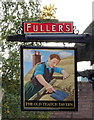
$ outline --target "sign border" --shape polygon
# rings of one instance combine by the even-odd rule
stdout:
[[[77,74],[77,59],[76,61],[77,55],[76,57],[77,53],[77,49],[73,47],[42,47],[44,46],[40,47],[36,46],[37,47],[33,46],[20,46],[20,61],[21,65],[20,70],[20,78],[21,80],[20,84],[21,82],[20,87],[21,102],[21,110],[24,111],[78,111],[78,89]],[[25,108],[24,105],[25,105],[24,102],[25,102],[23,98],[23,49],[65,49],[74,50],[74,55],[75,57],[74,61],[75,60],[74,64],[75,62],[75,69],[74,67],[75,71],[75,100],[74,102],[75,108],[73,109],[74,108],[70,109],[72,108],[68,109],[67,108],[65,109],[57,108],[49,109],[49,106],[47,110],[47,106],[45,109],[45,107],[41,108],[33,108],[35,107],[31,108]]]

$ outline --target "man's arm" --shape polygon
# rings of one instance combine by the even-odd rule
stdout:
[[[63,79],[65,79],[69,77],[70,75],[70,74],[66,72],[63,68],[55,67],[54,70],[54,72],[56,72],[63,75]]]
[[[71,75],[64,70],[61,71],[61,72],[63,75],[63,79],[65,79],[69,77]]]
[[[41,84],[46,88],[47,92],[51,93],[56,90],[47,82],[46,81],[42,75],[41,74],[37,74],[39,75],[36,75],[36,78],[39,82]]]

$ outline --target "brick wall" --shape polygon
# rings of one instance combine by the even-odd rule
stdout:
[[[79,82],[78,85],[78,111],[73,112],[72,110],[71,112],[65,111],[57,111],[59,112],[55,111],[51,112],[51,118],[94,118],[94,91],[92,89],[92,85],[88,82]]]

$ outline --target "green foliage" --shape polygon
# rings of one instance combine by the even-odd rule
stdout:
[[[0,21],[1,27],[1,31],[0,29],[2,45],[1,47],[2,49],[2,59],[3,65],[2,69],[3,75],[3,86],[5,90],[11,92],[11,88],[13,84],[14,93],[15,92],[15,88],[18,87],[20,78],[20,45],[32,45],[30,46],[37,45],[41,45],[41,43],[26,43],[14,42],[10,42],[6,41],[6,37],[11,34],[16,34],[18,29],[21,33],[21,23],[22,21],[26,21],[30,20],[31,21],[38,18],[38,14],[40,14],[39,4],[38,0],[35,1],[35,2],[32,0],[33,1],[28,3],[20,2],[2,2],[2,19]]]
[[[21,118],[19,119],[24,118],[24,119],[29,118],[29,119],[32,118],[33,119],[34,118],[38,119],[39,118],[48,118],[49,116],[49,112],[45,112],[37,111],[33,112],[35,111],[21,111],[20,108],[20,96],[16,94],[11,94],[7,92],[7,93],[4,94],[3,102],[2,117],[4,119],[11,119],[16,120],[17,118]]]
[[[22,21],[30,21],[38,19],[38,17],[40,13],[40,5],[38,0],[32,0],[32,1],[28,3],[20,2],[2,2],[0,5],[2,5],[1,8],[1,13],[0,26],[1,24],[0,33],[1,37],[0,38],[0,44],[2,44],[1,48],[2,50],[2,56],[0,56],[0,57],[2,60],[2,87],[3,87],[5,92],[4,95],[2,103],[3,105],[2,110],[3,118],[27,118],[35,118],[33,117],[39,118],[37,117],[42,118],[45,116],[46,117],[48,116],[46,112],[31,112],[23,111],[23,113],[20,109],[20,71],[20,45],[28,45],[32,46],[41,45],[41,43],[39,42],[30,42],[26,43],[14,42],[10,42],[6,41],[6,37],[9,35],[13,35],[19,33],[17,34],[22,34],[21,32],[22,28],[21,27]]]

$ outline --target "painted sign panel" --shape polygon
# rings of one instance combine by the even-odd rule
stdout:
[[[30,22],[32,23],[28,22],[26,23],[24,23],[24,32],[25,34],[30,33],[73,33],[73,22],[69,22],[55,23],[38,23]]]
[[[21,106],[22,110],[59,110],[68,111],[72,110],[73,111],[77,110],[77,103],[78,105],[77,98],[77,89],[76,70],[76,58],[75,60],[76,50],[73,48],[69,48],[49,47],[31,47],[21,46]]]

